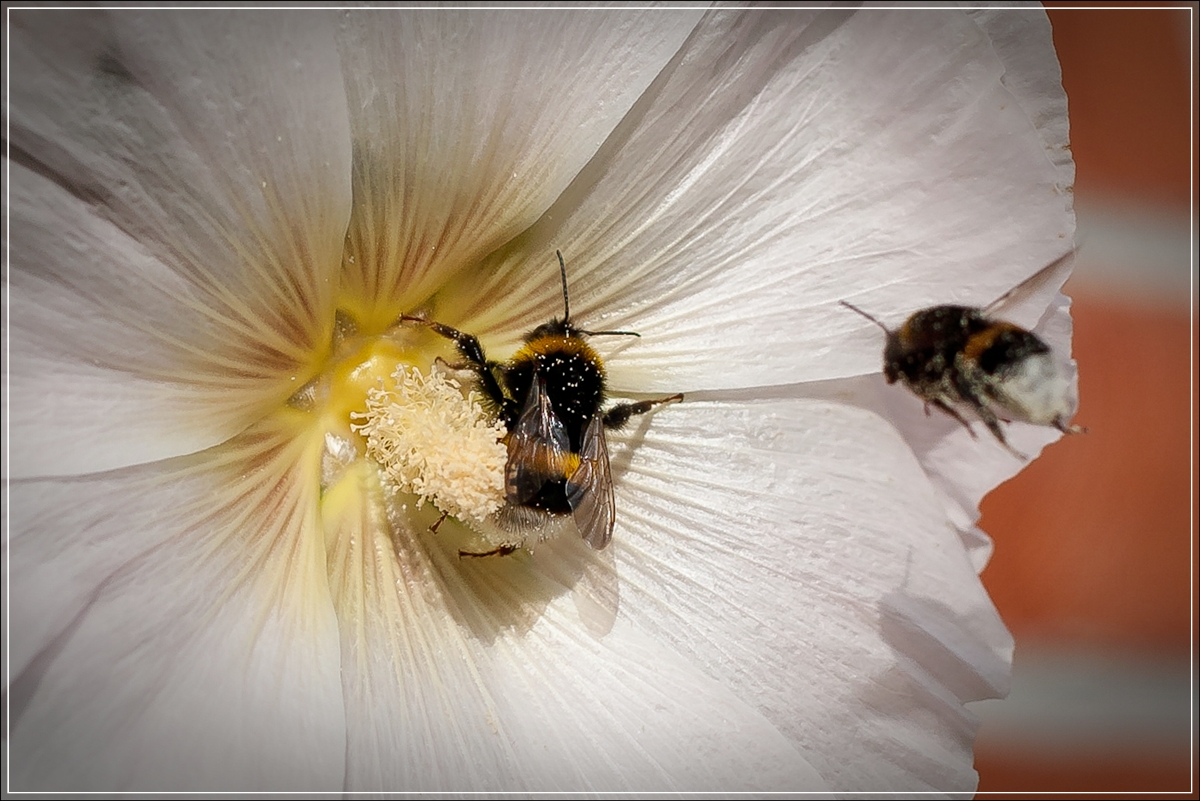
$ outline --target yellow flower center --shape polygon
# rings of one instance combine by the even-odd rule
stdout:
[[[378,474],[370,483],[378,483],[389,496],[412,495],[418,508],[429,501],[440,511],[478,530],[504,503],[505,427],[487,415],[474,391],[469,393],[438,357],[448,355],[444,341],[419,327],[395,326],[375,336],[362,335],[350,314],[339,312],[326,369],[291,397],[289,406],[306,412],[309,433],[322,439],[320,478],[322,505],[346,503],[349,490],[338,485],[362,486],[362,470],[373,468]]]

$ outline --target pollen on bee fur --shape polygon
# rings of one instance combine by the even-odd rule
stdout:
[[[506,433],[503,423],[489,419],[473,392],[465,396],[458,382],[436,369],[426,376],[418,368],[401,366],[392,374],[392,387],[382,385],[368,391],[366,413],[355,413],[353,418],[366,421],[352,427],[367,438],[367,453],[381,467],[387,480],[397,489],[414,494],[461,521],[480,523],[504,504],[504,470],[508,452],[502,440]]]

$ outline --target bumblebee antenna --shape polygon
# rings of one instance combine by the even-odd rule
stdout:
[[[563,323],[567,324],[569,320],[569,305],[568,288],[565,267],[565,263],[560,250],[556,250],[556,254],[560,265],[564,306],[564,314]]]
[[[639,333],[628,331],[589,331],[578,329],[569,328],[569,302],[567,281],[565,267],[565,263],[560,251],[556,249],[556,254],[559,260],[563,291],[564,311],[564,316],[562,323],[568,326],[569,330],[574,330],[581,334],[588,336],[619,335],[640,337]]]
[[[615,335],[640,337],[639,333],[631,331],[593,331],[577,330],[582,334],[589,336],[596,336]]]
[[[856,312],[877,325],[886,333],[891,334],[891,332],[883,323],[873,316],[844,300],[840,300],[840,304]]]

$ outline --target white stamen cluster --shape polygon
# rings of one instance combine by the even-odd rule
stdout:
[[[506,432],[502,423],[489,421],[474,392],[464,396],[457,381],[436,370],[425,376],[415,367],[400,366],[392,375],[393,388],[378,387],[368,392],[366,413],[353,416],[367,421],[352,427],[367,437],[367,454],[381,466],[388,481],[401,491],[411,492],[457,519],[479,523],[502,507],[504,499],[504,469],[508,451],[502,440]]]

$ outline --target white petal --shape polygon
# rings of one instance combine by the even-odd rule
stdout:
[[[387,304],[386,320],[440,287],[454,270],[476,261],[527,228],[568,185],[683,42],[702,12],[695,10],[427,10],[350,12],[341,44],[355,136],[355,219],[351,229],[353,260],[346,263],[346,283],[362,305]]]
[[[529,271],[528,263],[545,263],[554,247],[562,247],[572,279],[573,315],[590,329],[634,329],[644,337],[623,347],[621,364],[613,363],[613,385],[639,391],[673,391],[787,383],[879,371],[880,331],[838,304],[848,298],[891,324],[932,303],[958,301],[984,305],[1070,248],[1073,222],[1061,173],[1047,157],[1042,138],[1002,80],[1018,67],[1001,63],[984,33],[958,11],[859,10],[712,13],[638,108],[645,113],[627,119],[607,147],[512,253],[499,253],[479,270],[489,279],[470,289],[485,331],[520,332],[558,310],[552,271]]]
[[[758,709],[794,742],[835,791],[971,792],[975,785],[972,750],[975,724],[961,702],[1001,694],[1007,685],[1012,642],[985,593],[936,492],[891,424],[870,412],[826,401],[781,399],[738,402],[689,402],[665,408],[627,439],[637,447],[624,453],[616,435],[612,446],[618,496],[618,524],[615,538],[622,616],[682,654]]]
[[[1061,84],[1061,70],[1053,45],[1051,26],[1044,12],[1036,7],[1015,9],[985,8],[969,8],[964,11],[987,34],[998,56],[1005,65],[1004,85],[1011,91],[1043,138],[1048,156],[1060,171],[1060,182],[1064,188],[1074,183],[1075,167],[1069,147],[1069,132],[1066,97]]]
[[[308,14],[230,15],[211,12],[92,13],[15,10],[11,48],[12,256],[15,475],[78,474],[194,451],[222,441],[286,399],[303,381],[332,330],[332,299],[350,206],[348,117],[329,17]],[[83,433],[73,448],[59,421],[78,422]]]
[[[337,630],[324,569],[324,545],[316,525],[317,450],[264,430],[196,456],[94,476],[15,483],[12,488],[11,597],[12,684],[8,687],[13,790],[92,791],[341,790],[344,769],[345,731],[340,689]]]
[[[398,521],[392,535],[369,499],[380,494],[373,473],[365,469],[325,498],[331,549],[330,570],[342,633],[348,733],[347,789],[354,791],[585,791],[820,790],[824,786],[802,756],[759,711],[655,641],[621,621],[601,638],[580,618],[570,589],[596,556],[578,540],[542,546],[534,556],[461,560],[450,522],[433,535],[421,524]]]

